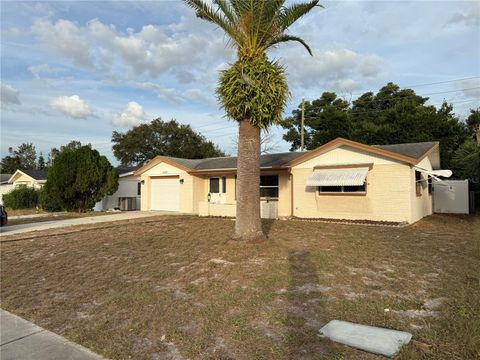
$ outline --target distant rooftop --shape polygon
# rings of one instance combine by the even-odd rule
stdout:
[[[8,181],[12,175],[13,174],[0,174],[0,184],[8,183]]]
[[[21,171],[31,177],[36,180],[47,180],[47,176],[48,172],[47,170],[28,170],[22,169],[19,171]]]

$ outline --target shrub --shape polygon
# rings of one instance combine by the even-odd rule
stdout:
[[[31,187],[23,185],[3,195],[4,206],[13,209],[13,210],[34,208],[38,206],[39,202],[39,191]]]
[[[61,202],[57,198],[49,196],[48,195],[44,187],[42,189],[38,191],[39,200],[39,204],[43,210],[49,211],[51,212],[64,210],[63,209]]]
[[[105,156],[101,156],[98,151],[94,150],[89,146],[82,146],[72,149],[66,148],[56,156],[52,166],[49,170],[46,184],[42,193],[42,198],[43,206],[49,209],[61,209],[69,211],[88,211],[92,209],[97,202],[107,195],[113,194],[118,189],[118,175]]]

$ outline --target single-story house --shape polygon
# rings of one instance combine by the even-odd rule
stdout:
[[[140,196],[141,192],[140,179],[138,176],[134,176],[134,172],[139,168],[137,167],[117,167],[116,169],[118,176],[118,181],[119,185],[117,190],[114,194],[104,197],[102,200],[95,204],[94,211],[104,211],[117,209],[118,210],[140,210],[141,197]]]
[[[432,176],[441,176],[440,159],[438,142],[409,143],[405,144],[370,146],[341,138],[336,139],[308,152],[293,152],[262,155],[260,187],[262,217],[273,218],[285,218],[292,217],[382,221],[412,223],[432,213]],[[139,176],[141,183],[141,210],[164,210],[198,214],[204,216],[236,216],[236,157],[224,157],[193,160],[163,156],[157,156],[136,171],[133,176]]]
[[[0,205],[3,205],[3,195],[9,192],[13,189],[13,184],[9,184],[8,181],[10,178],[12,174],[0,174]]]
[[[39,189],[43,187],[47,180],[47,170],[16,170],[14,174],[9,178],[8,183],[13,185],[14,189],[19,186],[24,185],[35,188],[35,189]]]

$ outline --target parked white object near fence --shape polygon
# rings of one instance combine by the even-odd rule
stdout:
[[[467,214],[469,213],[469,185],[468,180],[446,180],[442,181],[433,181],[433,204],[435,213],[444,213]]]

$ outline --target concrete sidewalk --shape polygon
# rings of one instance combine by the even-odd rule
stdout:
[[[5,360],[99,360],[104,358],[79,345],[69,341],[63,337],[46,330],[26,320],[4,310],[0,309],[0,359]]]
[[[59,220],[15,225],[0,227],[0,237],[3,235],[11,235],[35,231],[66,227],[70,226],[100,223],[141,218],[162,215],[177,215],[181,214],[177,212],[159,211],[130,211],[126,212],[113,213],[110,215],[106,215],[87,217],[83,217],[71,219]]]

